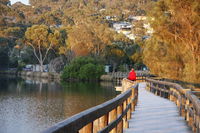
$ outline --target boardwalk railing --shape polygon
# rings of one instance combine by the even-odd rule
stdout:
[[[77,132],[84,133],[107,133],[111,131],[113,133],[121,133],[123,132],[123,128],[127,128],[128,126],[128,121],[131,117],[131,112],[134,111],[137,102],[138,94],[138,83],[133,86],[134,82],[131,81],[126,79],[123,79],[122,83],[123,89],[123,93],[113,99],[110,100],[104,103],[89,109],[73,116],[68,119],[56,124],[45,131],[42,133],[79,133]]]
[[[110,75],[113,79],[115,81],[119,82],[125,78],[127,78],[129,73],[130,72],[111,72],[113,73],[108,73],[108,75]],[[143,80],[143,82],[148,74],[149,76],[149,72],[147,71],[136,71],[136,73],[137,77],[136,75],[137,80]]]
[[[148,85],[147,89],[157,95],[167,98],[176,103],[177,106],[179,110],[180,115],[184,117],[190,127],[192,128],[193,132],[200,133],[200,103],[199,99],[195,96],[193,92],[188,89],[185,89],[181,86],[175,83],[172,83],[163,81],[159,81],[151,79],[146,79],[147,83],[148,81]]]

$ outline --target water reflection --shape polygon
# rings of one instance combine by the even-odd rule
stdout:
[[[35,133],[40,132],[59,121],[66,119],[66,118],[86,109],[99,104],[112,98],[117,95],[112,84],[102,86],[97,83],[66,83],[61,85],[55,82],[50,82],[44,83],[39,81],[25,80],[14,78],[10,78],[0,77],[0,133]]]

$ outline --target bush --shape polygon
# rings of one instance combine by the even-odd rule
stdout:
[[[72,69],[74,69],[73,66],[74,65],[68,65],[70,66],[65,66],[65,67],[61,76],[61,79],[66,80],[66,79],[75,78],[76,72]]]
[[[76,79],[87,80],[98,80],[103,73],[104,75],[104,67],[99,63],[92,58],[90,57],[81,57],[74,59],[69,65],[65,67],[61,76],[61,79],[64,80],[72,80]]]
[[[90,64],[86,64],[80,68],[79,75],[80,78],[84,80],[95,79],[96,79],[96,65],[89,63]]]
[[[96,68],[96,75],[97,77],[95,78],[100,78],[101,76],[101,75],[105,74],[104,67],[103,65],[97,65]]]
[[[127,72],[127,69],[125,65],[121,65],[118,67],[119,71],[123,72]]]

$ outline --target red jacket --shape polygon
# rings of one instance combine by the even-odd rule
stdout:
[[[133,70],[129,72],[128,79],[133,81],[136,80],[136,74],[134,70]]]

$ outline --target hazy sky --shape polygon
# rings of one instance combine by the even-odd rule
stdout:
[[[11,2],[11,4],[13,4],[19,1],[25,4],[28,4],[29,0],[10,0]]]

